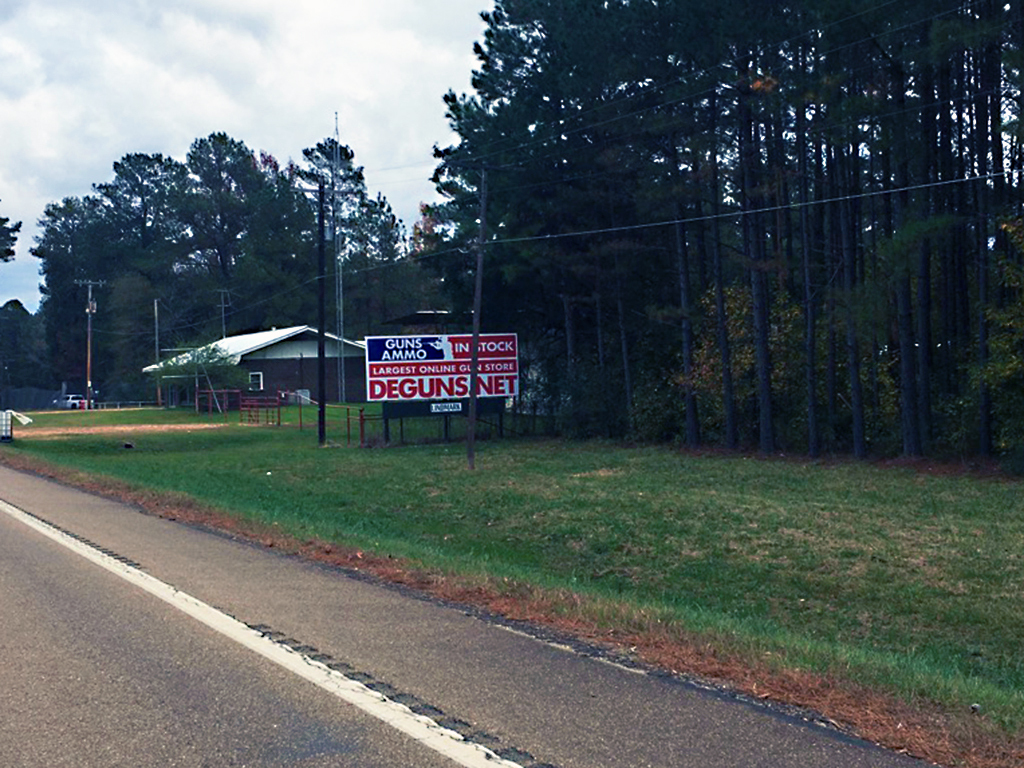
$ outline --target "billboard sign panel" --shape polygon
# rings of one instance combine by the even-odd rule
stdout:
[[[379,336],[366,338],[367,400],[374,401],[450,400],[469,397],[472,338],[470,334],[453,335]],[[478,397],[516,397],[519,391],[517,335],[513,334],[481,334],[479,340]]]

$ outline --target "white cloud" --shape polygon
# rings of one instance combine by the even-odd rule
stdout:
[[[490,0],[290,0],[105,0],[0,0],[0,215],[24,222],[15,262],[0,266],[0,305],[14,297],[33,310],[37,303],[38,262],[29,255],[37,221],[47,203],[91,192],[91,185],[109,180],[113,163],[129,152],[161,153],[183,159],[192,141],[218,130],[285,161],[332,133],[337,111],[342,139],[366,169],[370,193],[383,192],[407,224],[413,223],[419,201],[431,199],[432,146],[451,143],[441,99],[446,90],[467,91],[473,66],[472,43],[483,35],[479,12],[491,6]]]

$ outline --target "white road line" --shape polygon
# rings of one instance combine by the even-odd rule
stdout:
[[[404,705],[395,702],[317,661],[269,639],[243,623],[188,594],[106,554],[37,518],[1,500],[0,511],[178,609],[226,637],[301,677],[384,722],[464,768],[523,768],[519,764],[503,759],[486,747],[467,741],[457,732],[444,728],[429,718],[417,714]]]

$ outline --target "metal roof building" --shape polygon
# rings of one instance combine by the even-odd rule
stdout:
[[[269,392],[308,390],[316,400],[318,334],[317,329],[304,325],[225,337],[195,350],[180,354],[166,361],[148,366],[142,370],[155,375],[165,366],[179,366],[214,356],[226,356],[249,373],[250,389]],[[342,389],[348,402],[365,401],[365,343],[346,339],[327,333],[325,348],[327,363],[327,401],[340,401]],[[342,370],[344,368],[344,387],[341,386]]]

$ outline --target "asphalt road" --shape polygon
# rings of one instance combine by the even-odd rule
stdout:
[[[274,641],[373,689],[524,768],[814,768],[921,768],[923,764],[780,712],[670,678],[637,672],[505,627],[468,612],[242,542],[146,515],[120,504],[0,467],[0,499],[136,565],[141,571],[224,612]],[[310,683],[24,524],[0,507],[0,766],[95,768],[110,766],[448,766],[458,764],[363,710]]]

